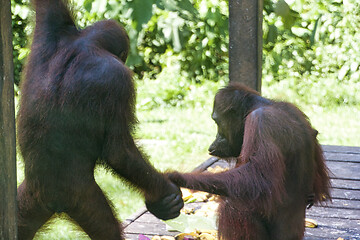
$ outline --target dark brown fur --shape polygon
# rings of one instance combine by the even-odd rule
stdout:
[[[213,174],[207,173],[192,173],[182,174],[177,172],[169,173],[170,179],[180,186],[222,195],[219,210],[219,234],[222,239],[232,240],[237,239],[259,240],[270,239],[274,240],[289,239],[302,239],[304,234],[304,224],[305,212],[309,196],[313,195],[315,204],[330,199],[330,185],[328,173],[321,148],[316,138],[317,131],[312,128],[306,116],[296,107],[290,103],[273,101],[262,97],[256,92],[238,83],[233,83],[219,91],[215,98],[213,117],[218,126],[218,134],[216,139],[209,149],[211,154],[221,157],[237,157],[236,167],[225,172]]]
[[[151,166],[146,157],[135,144],[131,134],[137,121],[134,113],[135,99],[135,91],[131,72],[125,65],[129,47],[129,38],[122,26],[111,20],[101,21],[83,30],[76,27],[66,1],[58,0],[34,0],[36,15],[36,25],[31,50],[21,91],[21,102],[17,122],[19,146],[25,162],[25,179],[18,189],[18,225],[19,239],[32,239],[38,229],[56,212],[64,212],[77,222],[92,239],[123,239],[123,231],[103,193],[94,180],[94,168],[97,162],[104,164],[144,193],[149,210],[161,219],[173,218],[179,215],[179,211],[183,205],[179,189]]]

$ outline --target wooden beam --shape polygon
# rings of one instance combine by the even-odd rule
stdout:
[[[17,239],[17,223],[16,214],[17,210],[16,197],[16,157],[15,124],[14,101],[14,89],[12,36],[10,0],[0,0],[0,84],[0,239]]]
[[[230,81],[236,81],[241,82],[250,87],[260,92],[261,88],[262,58],[262,40],[263,0],[229,0],[229,75]]]

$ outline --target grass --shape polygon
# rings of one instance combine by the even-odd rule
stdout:
[[[181,171],[190,171],[208,158],[207,149],[214,138],[216,133],[216,127],[210,117],[212,109],[212,100],[215,93],[208,93],[202,98],[207,98],[207,103],[201,106],[197,105],[188,107],[158,107],[151,110],[139,110],[137,114],[140,122],[135,136],[139,145],[149,156],[150,160],[158,170],[165,171],[172,168]],[[307,105],[299,106],[309,117],[313,125],[319,132],[319,141],[323,144],[360,146],[360,106],[340,106],[329,108]],[[127,186],[122,180],[100,167],[95,170],[96,180],[114,206],[117,217],[122,220],[134,213],[145,204],[137,191]],[[90,239],[63,214],[52,220],[38,232],[35,239]],[[18,161],[18,183],[23,180],[23,163]],[[264,93],[271,92],[265,89]]]
[[[360,146],[360,106],[340,106],[329,109],[325,108],[320,108],[316,106],[306,106],[303,110],[309,117],[313,125],[319,132],[318,138],[321,144],[328,145]]]

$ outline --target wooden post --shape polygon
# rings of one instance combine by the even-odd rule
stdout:
[[[0,0],[0,84],[0,240],[17,239],[17,221],[16,214],[17,210],[16,199],[16,179],[16,157],[15,124],[14,101],[14,80],[13,71],[12,36],[10,0]]]
[[[263,0],[229,0],[229,75],[230,81],[238,81],[260,92],[261,90],[262,56],[262,40]]]

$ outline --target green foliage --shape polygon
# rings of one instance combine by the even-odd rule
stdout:
[[[196,85],[219,81],[223,83],[228,76],[228,1],[224,0],[97,0],[81,0],[75,2],[74,10],[80,27],[84,27],[96,21],[106,18],[116,19],[124,25],[131,39],[131,51],[127,63],[140,81],[144,81],[144,85],[162,86],[166,91],[149,89],[158,96],[149,97],[153,101],[143,104],[151,108],[162,105],[180,106],[189,103],[183,102],[192,99],[187,96]],[[356,92],[360,83],[360,45],[356,43],[359,38],[360,16],[360,3],[355,0],[312,1],[308,0],[264,0],[263,47],[263,86],[277,86],[269,95],[326,106],[344,104],[360,104],[360,96]],[[33,15],[28,6],[28,0],[12,0],[14,44],[15,80],[19,84],[23,61],[28,54],[27,39],[31,32],[32,26],[29,21]],[[166,76],[175,71],[171,78]]]
[[[224,78],[218,80],[217,82],[209,81],[205,84],[199,84],[194,81],[190,81],[182,74],[181,65],[179,60],[180,56],[174,57],[169,51],[163,59],[166,66],[161,73],[157,75],[156,79],[151,79],[149,72],[145,75],[142,81],[138,81],[138,98],[137,109],[146,110],[153,109],[159,107],[193,107],[202,108],[205,106],[212,106],[213,97],[219,88],[225,85],[226,79]]]
[[[325,106],[344,104],[360,104],[360,96],[355,92],[360,86],[360,71],[359,67],[360,59],[360,46],[355,40],[359,38],[360,18],[360,3],[355,0],[314,1],[306,0],[299,1],[289,1],[290,7],[283,1],[279,1],[275,4],[268,5],[264,19],[264,53],[263,80],[264,86],[277,86],[274,92],[268,94],[272,96],[295,100]]]
[[[165,52],[171,51],[181,64],[182,74],[189,78],[201,83],[206,79],[218,81],[219,77],[227,75],[227,53],[228,31],[227,4],[225,0],[218,0],[214,1],[204,0],[198,0],[193,3],[188,0],[150,0],[146,1],[140,0],[112,1],[106,2],[98,0],[87,0],[82,3],[86,11],[81,19],[87,19],[87,12],[95,15],[99,18],[115,18],[124,24],[129,34],[131,41],[131,49],[129,58],[127,64],[142,78],[145,72],[151,72],[153,78],[166,67],[161,60]],[[89,19],[89,23],[96,19]],[[100,8],[98,3],[102,3]]]
[[[30,12],[28,5],[28,0],[11,0],[12,12],[12,18],[13,40],[13,45],[14,51],[13,49],[14,61],[14,78],[15,84],[19,84],[21,77],[22,68],[25,58],[29,54],[29,50],[27,47],[27,35],[29,32],[30,26],[28,26],[29,22],[29,18]]]
[[[187,77],[194,80],[199,83],[205,80],[217,81],[223,77],[228,75],[228,13],[227,11],[228,7],[226,1],[198,1],[196,5],[199,10],[199,15],[197,19],[192,20],[188,26],[191,34],[180,55],[181,57],[182,68]]]

